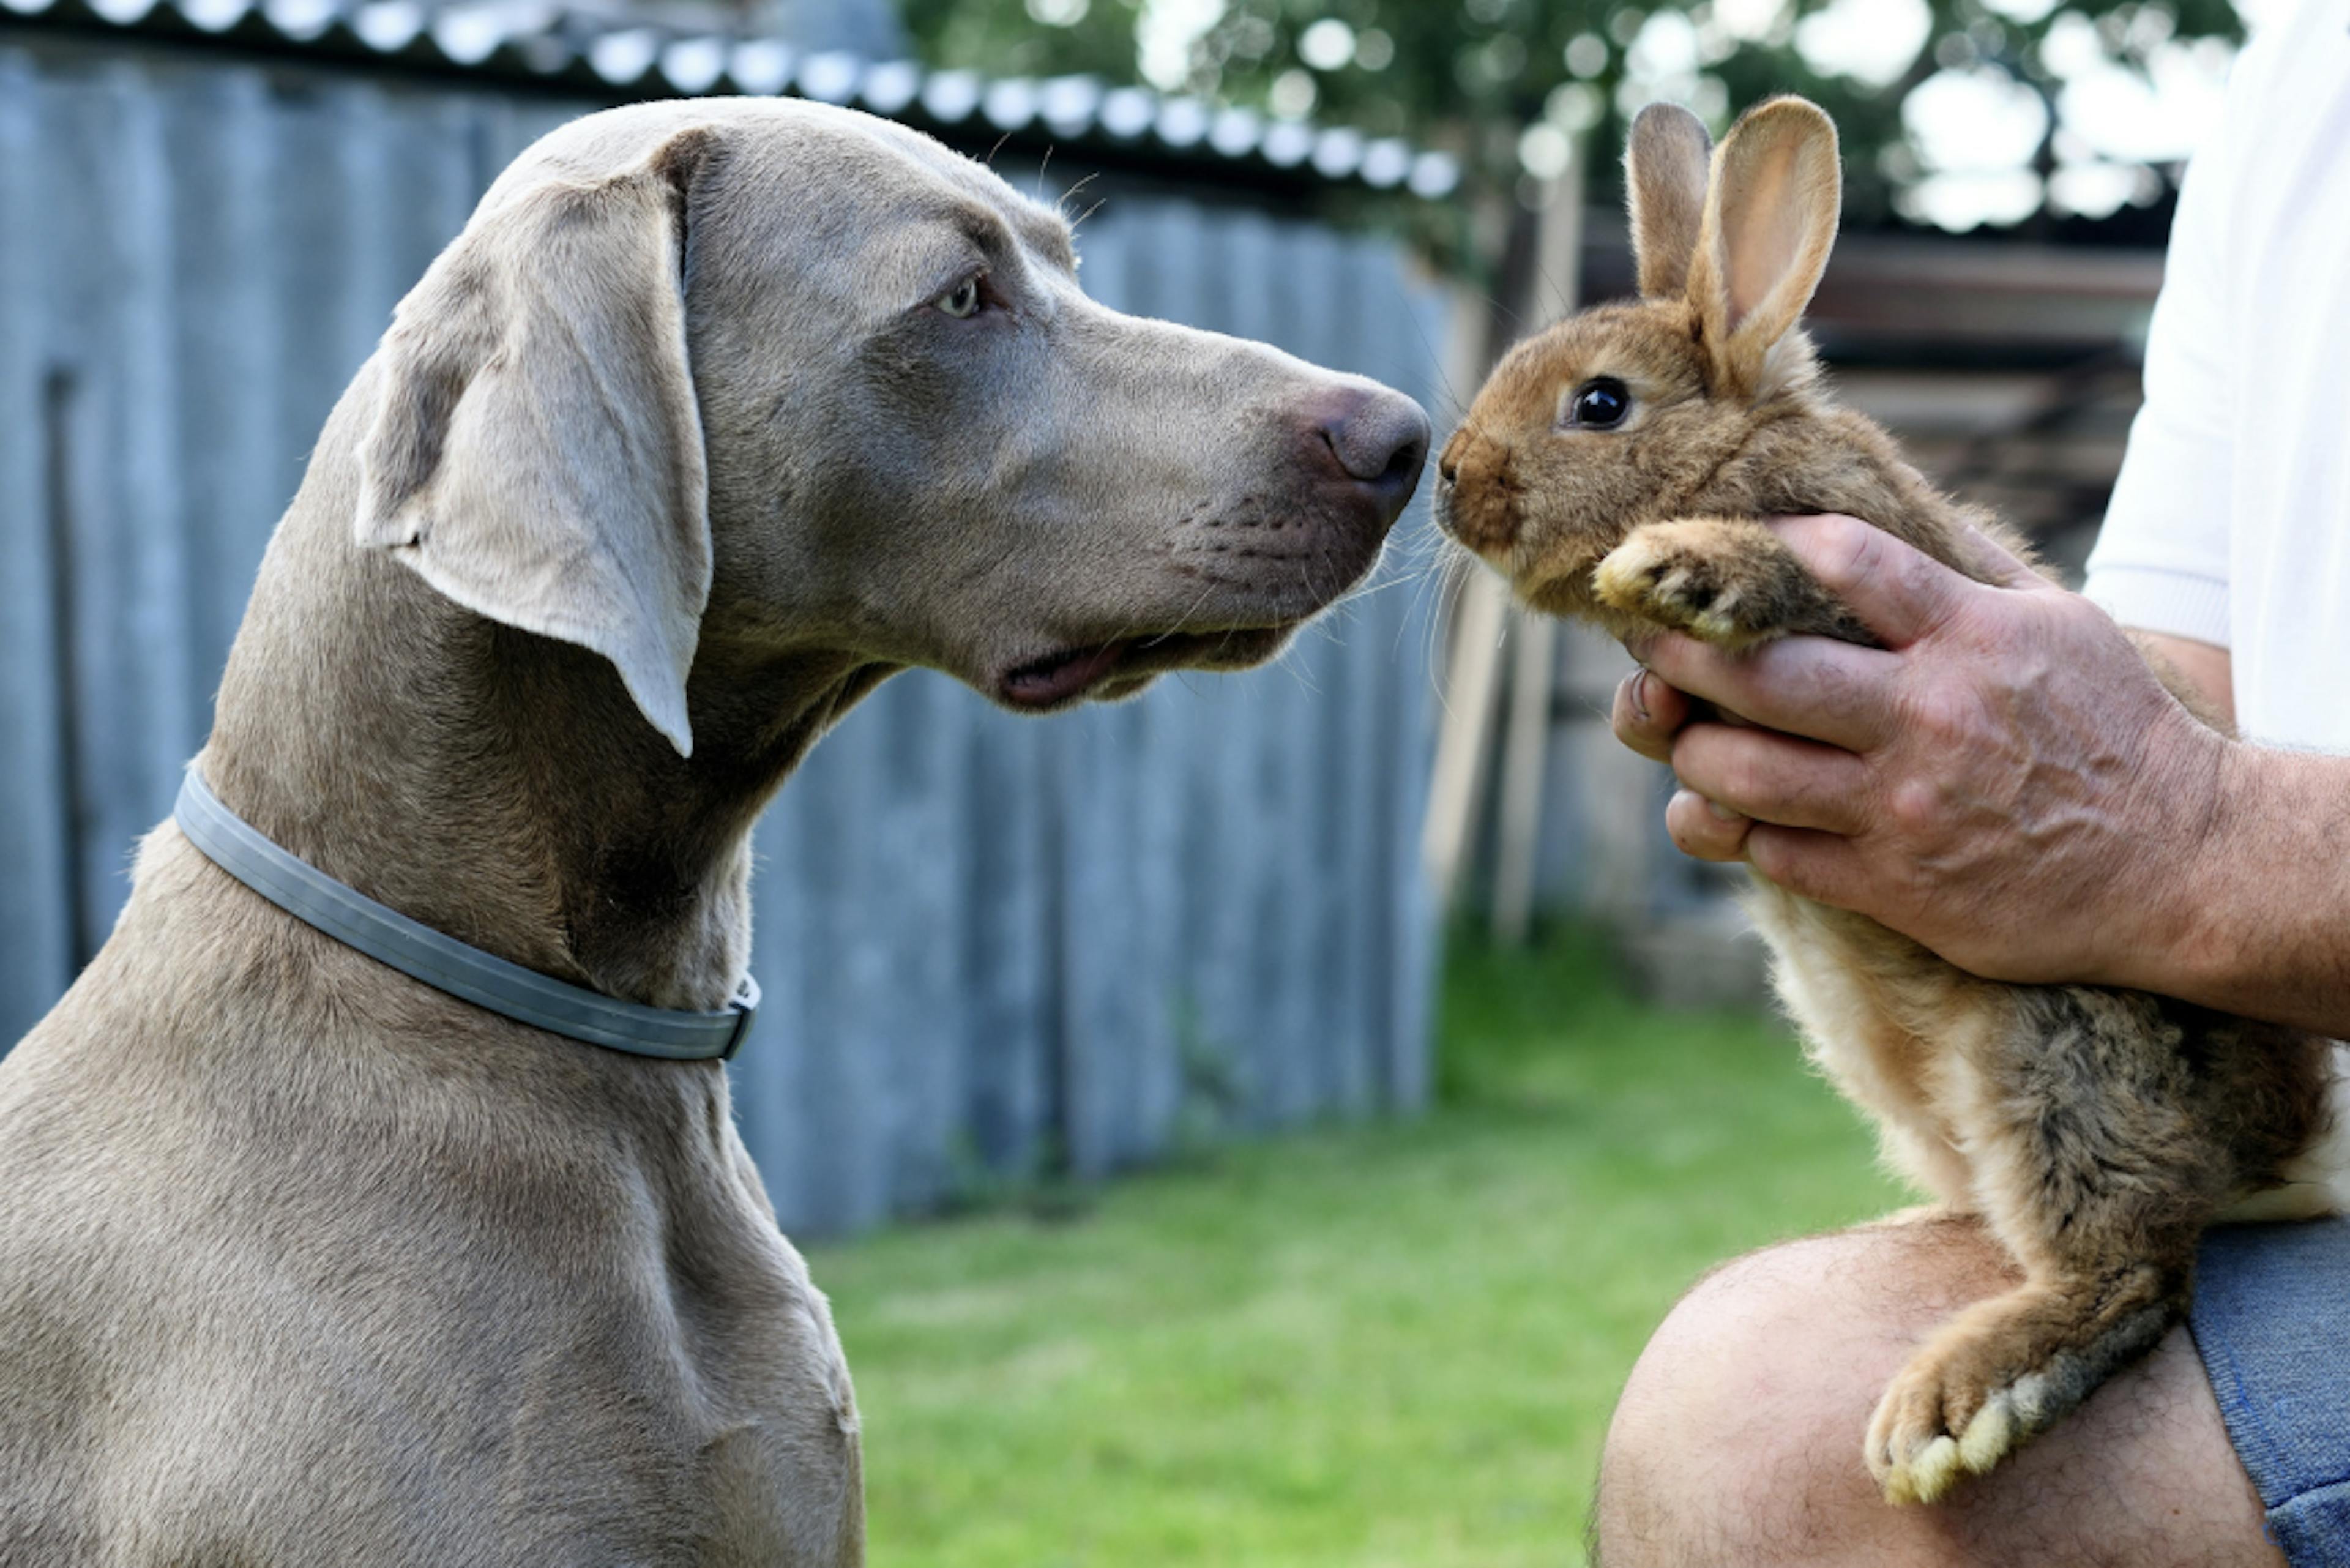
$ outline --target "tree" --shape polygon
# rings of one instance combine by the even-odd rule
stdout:
[[[1803,92],[1835,116],[1846,143],[1847,222],[1868,223],[1896,211],[1963,228],[1970,188],[1981,217],[2012,223],[2076,212],[2100,217],[2126,201],[2151,202],[2163,195],[2192,135],[2101,130],[2076,111],[2085,80],[2103,96],[2220,75],[2243,26],[2230,0],[1669,0],[1657,7],[1622,0],[905,0],[906,28],[930,63],[1028,77],[1083,73],[1399,136],[1458,154],[1472,184],[1502,192],[1562,170],[1575,136],[1615,148],[1629,113],[1654,97],[1686,101],[1721,130],[1734,109],[1779,91]],[[1969,120],[2006,142],[1998,160],[1981,167]],[[1608,195],[1615,161],[1594,160],[1595,196]]]

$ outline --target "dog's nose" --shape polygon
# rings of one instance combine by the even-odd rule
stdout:
[[[1431,441],[1430,423],[1416,401],[1385,389],[1348,389],[1324,407],[1318,423],[1319,433],[1346,477],[1369,492],[1384,524],[1392,524],[1412,496],[1425,462]]]

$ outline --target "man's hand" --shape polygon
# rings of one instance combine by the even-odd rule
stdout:
[[[1684,787],[1668,808],[1668,828],[1685,852],[1712,859],[1747,858],[1771,881],[1810,898],[1866,913],[1970,971],[2004,981],[2149,984],[2147,970],[2189,938],[2210,892],[2207,857],[2239,748],[2200,723],[2165,691],[2120,628],[2087,601],[2051,585],[1978,535],[1969,540],[1995,587],[1975,582],[1854,518],[1815,515],[1774,524],[1790,546],[1880,638],[1882,649],[1798,636],[1731,656],[1682,635],[1663,632],[1633,649],[1645,666],[1618,690],[1614,728],[1633,749],[1670,763]],[[1734,725],[1698,714],[1690,695],[1747,722]]]

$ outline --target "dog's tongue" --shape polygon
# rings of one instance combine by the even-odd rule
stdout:
[[[1092,649],[1058,654],[1013,671],[1006,679],[1005,691],[1011,700],[1021,704],[1042,707],[1053,705],[1078,694],[1106,677],[1114,668],[1123,651],[1123,644],[1113,644]]]

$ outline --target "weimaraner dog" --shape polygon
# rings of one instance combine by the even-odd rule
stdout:
[[[524,154],[416,287],[336,409],[264,562],[197,768],[225,809],[318,871],[432,929],[543,976],[653,1008],[723,1012],[747,965],[749,832],[764,803],[826,727],[897,669],[930,666],[1030,711],[1135,692],[1163,670],[1254,665],[1367,570],[1419,476],[1428,425],[1409,399],[1254,345],[1108,311],[1080,294],[1066,224],[974,163],[902,127],[803,102],[717,100],[632,107],[577,121]],[[541,1031],[391,969],[257,895],[171,823],[146,839],[117,930],[59,1006],[0,1065],[0,1563],[8,1566],[853,1564],[863,1556],[858,1417],[826,1302],[783,1236],[734,1128],[718,1062],[650,1060]]]

